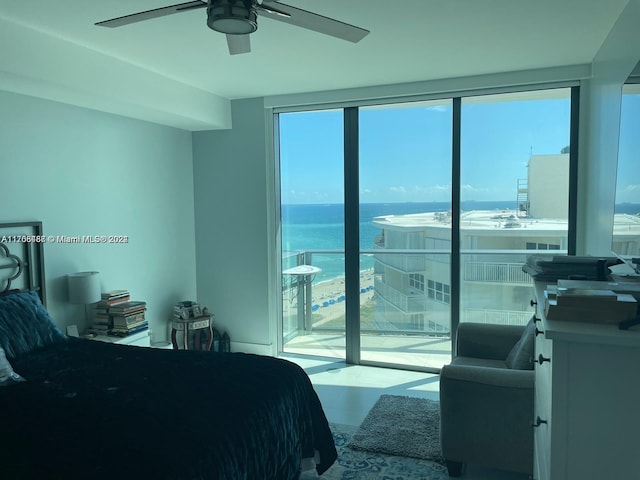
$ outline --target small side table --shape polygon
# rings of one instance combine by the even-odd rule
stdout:
[[[172,345],[175,350],[183,349],[188,350],[210,350],[213,338],[211,319],[211,315],[203,315],[205,316],[194,317],[186,319],[171,319],[172,324],[171,339]],[[182,340],[179,345],[177,338],[177,332],[182,332]]]
[[[305,332],[310,333],[312,329],[311,321],[312,317],[312,284],[314,279],[317,274],[322,272],[322,269],[316,266],[301,264],[283,271],[282,274],[294,278],[289,283],[288,288],[296,288],[298,328]]]

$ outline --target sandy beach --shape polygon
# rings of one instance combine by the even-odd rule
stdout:
[[[345,293],[345,281],[343,276],[329,281],[313,282],[312,297],[312,304],[317,304],[322,305],[323,302],[332,299],[336,300]],[[366,289],[374,286],[373,269],[360,273],[360,289]]]
[[[317,327],[339,319],[345,315],[345,304],[344,300],[345,292],[345,281],[344,277],[340,277],[330,280],[317,282],[312,280],[312,298],[311,300],[313,308],[313,326]],[[363,306],[373,298],[374,275],[372,269],[360,273],[360,302]],[[283,308],[291,312],[295,312],[297,308],[297,297],[294,291],[285,292],[284,299],[290,300],[283,302]]]

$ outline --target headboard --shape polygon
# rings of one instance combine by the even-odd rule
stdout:
[[[47,238],[43,235],[42,222],[16,222],[14,223],[0,223],[0,293],[12,290],[28,291],[32,290],[37,292],[44,306],[46,304],[43,246]]]

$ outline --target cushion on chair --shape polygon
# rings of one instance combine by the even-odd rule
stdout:
[[[458,356],[454,357],[450,363],[451,365],[462,366],[482,367],[489,368],[499,368],[503,369],[507,368],[505,360],[485,359],[478,358],[472,357],[464,357]]]
[[[514,346],[507,357],[505,361],[508,368],[522,370],[533,370],[533,365],[532,361],[534,353],[535,333],[536,327],[534,317],[532,317],[528,323],[519,340]]]

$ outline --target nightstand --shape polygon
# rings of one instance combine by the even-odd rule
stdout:
[[[146,330],[139,332],[135,333],[126,337],[106,336],[102,335],[98,335],[89,339],[93,340],[102,341],[108,343],[126,344],[127,345],[146,347],[151,347],[151,334],[150,330]]]
[[[171,335],[171,342],[175,350],[181,349],[190,350],[210,350],[213,338],[211,315],[201,315],[203,316],[193,317],[186,319],[180,319],[172,318],[171,323],[172,328]]]

